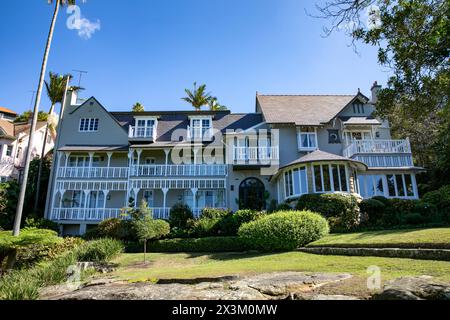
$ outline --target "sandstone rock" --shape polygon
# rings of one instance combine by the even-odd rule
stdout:
[[[450,300],[450,283],[436,282],[432,277],[426,276],[420,277],[404,277],[389,281],[384,287],[382,292],[374,296],[374,299],[379,300]]]

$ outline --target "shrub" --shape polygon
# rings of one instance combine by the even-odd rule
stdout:
[[[276,213],[242,225],[239,230],[238,235],[247,246],[256,249],[266,251],[289,251],[304,246],[309,243],[317,240],[329,233],[329,227],[327,221],[320,215],[312,212],[306,211],[301,212],[297,211],[289,211]]]
[[[438,190],[430,192],[424,195],[422,200],[426,203],[436,206],[440,213],[444,222],[450,222],[450,185],[448,185],[443,187]]]
[[[108,219],[103,221],[98,225],[97,230],[97,238],[109,238],[126,241],[131,240],[136,240],[136,236],[132,229],[131,221],[115,218],[111,218],[113,219]]]
[[[188,205],[182,204],[181,203],[173,206],[170,211],[170,215],[169,222],[171,227],[174,228],[174,227],[181,228],[183,229],[187,227],[188,220],[193,219],[193,215],[192,211]]]
[[[405,225],[420,225],[425,223],[426,221],[427,223],[426,218],[419,213],[410,213],[403,215],[401,218],[401,223]]]
[[[277,212],[282,211],[292,211],[294,210],[290,205],[286,203],[283,203],[277,206],[275,211]]]
[[[218,218],[201,218],[197,220],[194,220],[190,223],[189,232],[191,236],[200,238],[203,237],[210,237],[218,235],[219,233],[220,228],[222,219]]]
[[[43,229],[52,230],[58,232],[59,230],[58,224],[50,220],[44,219],[45,218],[27,217],[25,221],[25,227],[30,228]]]
[[[232,235],[236,235],[241,225],[245,223],[251,222],[257,220],[266,215],[265,212],[256,211],[252,210],[240,210],[236,212],[226,220],[221,222],[221,230],[225,230],[227,234]]]
[[[415,206],[413,210],[415,214],[420,214],[423,218],[424,223],[432,222],[435,223],[442,223],[444,219],[436,206],[432,204],[426,203],[422,201],[418,201]]]
[[[212,237],[208,238],[192,239],[193,238],[185,239],[176,239],[162,240],[151,243],[149,247],[151,252],[221,252],[241,252],[247,250],[244,244],[239,237]]]
[[[328,219],[335,218],[330,220],[333,233],[334,232],[349,231],[358,226],[360,219],[360,212],[358,204],[358,198],[352,195],[346,194],[307,194],[299,198],[296,207],[297,210],[307,210],[319,213]]]
[[[360,208],[362,216],[366,219],[365,223],[369,225],[375,225],[379,223],[383,215],[386,208],[386,204],[381,201],[374,199],[364,199],[360,204]]]
[[[77,260],[85,262],[103,262],[108,261],[112,259],[124,251],[124,247],[121,241],[113,239],[101,239],[99,240],[91,241],[80,247],[77,253]]]
[[[133,221],[133,229],[135,230],[138,240],[144,244],[144,262],[146,262],[147,244],[147,240],[154,240],[159,239],[169,234],[170,230],[170,225],[166,221],[160,220],[154,220],[148,216],[143,219]]]
[[[229,210],[213,208],[205,208],[202,210],[201,217],[201,218],[210,219],[221,219],[229,215],[230,213],[230,211]]]

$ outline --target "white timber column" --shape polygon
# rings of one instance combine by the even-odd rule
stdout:
[[[165,211],[167,204],[167,195],[169,191],[169,189],[168,188],[164,188],[162,189],[161,189],[163,193],[163,205],[164,211]]]
[[[193,195],[193,209],[194,213],[197,208],[197,202],[196,197],[198,190],[197,188],[192,188],[191,191]]]
[[[82,223],[81,222],[79,231],[80,235],[84,235],[86,233],[87,229],[87,225],[86,223]]]
[[[85,198],[84,209],[83,220],[86,220],[86,213],[88,210],[90,198],[89,196],[91,192],[90,190],[84,190]]]
[[[194,165],[197,165],[198,163],[198,157],[197,159],[198,155],[199,151],[200,151],[198,147],[194,147]]]
[[[168,148],[164,149],[165,155],[165,176],[169,175],[168,174],[168,169],[169,159],[170,149],[166,149]]]
[[[66,152],[64,153],[65,157],[65,168],[69,167],[68,166],[69,160],[71,154],[70,152]]]
[[[63,154],[62,152],[57,152],[57,160],[55,164],[55,170],[58,177],[58,172],[61,165],[61,162]],[[65,171],[64,174],[65,176]]]
[[[419,193],[417,185],[416,176],[415,174],[411,174],[411,179],[413,187],[413,190],[415,198],[419,199]]]
[[[135,188],[134,190],[133,188],[134,196],[135,196],[134,207],[137,208],[138,206],[138,195],[141,189],[137,188]]]
[[[111,152],[107,152],[108,161],[107,163],[107,167],[110,168],[111,164],[111,160],[113,153]]]
[[[107,198],[110,192],[109,190],[103,190],[104,198],[103,209],[106,209],[106,206]]]

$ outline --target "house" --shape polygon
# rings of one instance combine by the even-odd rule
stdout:
[[[46,216],[61,225],[63,234],[82,234],[89,228],[108,218],[122,217],[122,208],[139,205],[143,200],[147,202],[155,218],[168,219],[171,206],[182,202],[190,206],[197,217],[204,207],[239,209],[240,208],[265,209],[270,201],[282,203],[309,193],[355,193],[367,198],[379,195],[391,198],[415,199],[419,197],[415,176],[422,169],[414,166],[409,140],[393,140],[388,122],[373,117],[379,85],[375,84],[370,99],[360,92],[354,95],[257,95],[255,113],[235,114],[228,111],[195,111],[109,112],[93,97],[79,105],[75,92],[71,92],[61,117],[53,172],[49,188]]]
[[[7,108],[3,107],[0,106],[0,119],[6,120],[12,122],[16,119],[17,115],[15,112]]]
[[[14,179],[20,181],[25,163],[26,152],[28,147],[30,129],[32,124],[28,123],[14,123],[0,118],[0,181],[2,182]],[[47,122],[43,121],[42,122],[38,122],[32,150],[32,158],[39,157],[41,156]],[[46,154],[52,150],[54,146],[56,138],[55,134],[50,131],[47,138],[46,145]]]

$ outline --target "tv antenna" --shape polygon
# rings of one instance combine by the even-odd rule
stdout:
[[[88,71],[79,70],[75,70],[75,69],[72,71],[79,73],[79,80],[78,87],[82,88],[81,87],[81,82],[83,74],[88,74]]]

